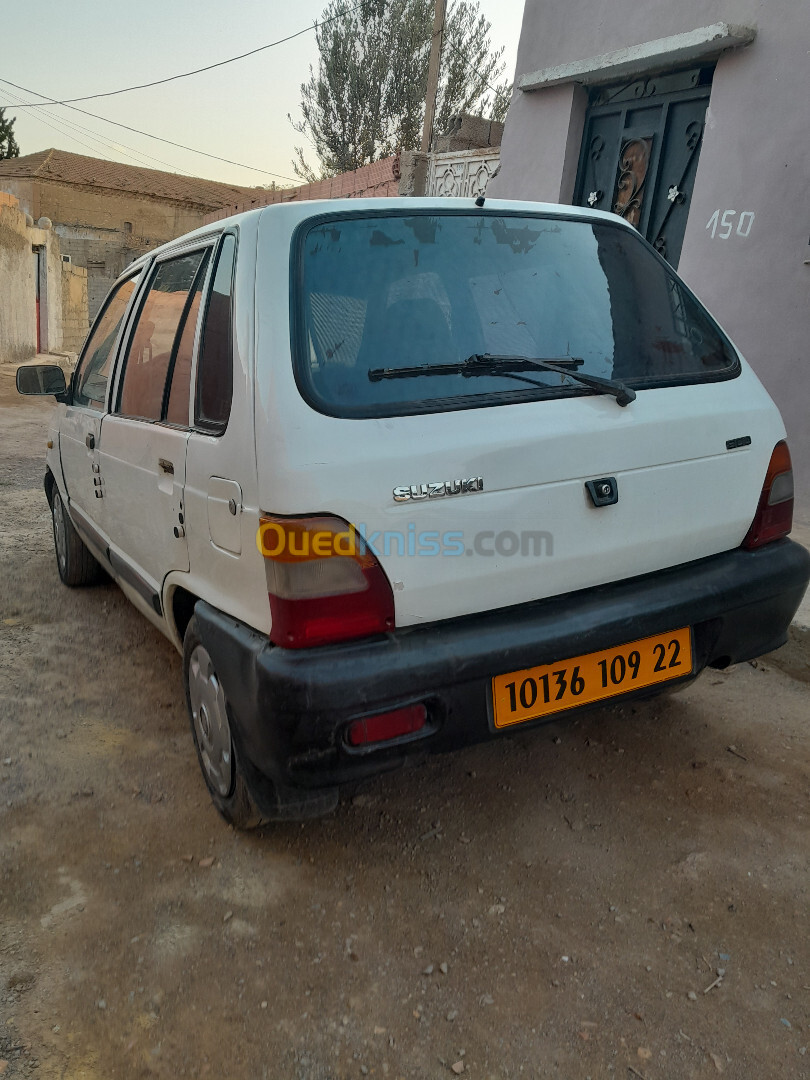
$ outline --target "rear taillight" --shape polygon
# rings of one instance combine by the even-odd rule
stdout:
[[[786,441],[781,441],[774,448],[768,468],[754,519],[744,540],[742,546],[748,550],[755,549],[789,534],[792,527],[794,496],[793,477],[790,453]]]
[[[366,717],[353,721],[349,726],[346,733],[347,741],[352,748],[387,741],[417,732],[425,727],[427,716],[425,705],[416,704],[381,714]]]
[[[322,516],[291,518],[262,516],[257,541],[258,549],[264,557],[272,619],[270,638],[275,644],[289,648],[305,648],[383,633],[395,627],[393,592],[382,567],[354,528],[338,517]]]

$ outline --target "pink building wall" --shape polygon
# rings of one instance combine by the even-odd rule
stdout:
[[[810,142],[810,62],[810,4],[790,0],[650,0],[645,4],[616,0],[609,4],[595,0],[527,0],[515,77],[546,68],[571,63],[722,22],[756,30],[752,44],[722,54],[717,61],[679,270],[735,341],[775,399],[785,419],[797,480],[797,516],[810,521]],[[527,92],[515,90],[502,143],[501,170],[488,189],[490,196],[568,202],[572,201],[587,98],[584,87],[572,82]]]

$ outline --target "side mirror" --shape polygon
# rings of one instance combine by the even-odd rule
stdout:
[[[16,372],[16,388],[20,394],[28,396],[55,396],[59,398],[66,394],[67,388],[64,372],[59,366],[50,364],[39,364],[19,367]]]

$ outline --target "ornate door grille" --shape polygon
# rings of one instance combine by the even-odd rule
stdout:
[[[431,154],[426,195],[465,197],[474,198],[485,193],[488,183],[500,162],[500,150],[498,147],[493,153],[492,149]]]
[[[700,68],[593,90],[586,118],[574,203],[611,211],[624,217],[640,231],[674,267],[678,265],[696,171],[711,86],[712,68]]]

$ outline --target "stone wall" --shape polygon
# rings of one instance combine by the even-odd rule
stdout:
[[[71,262],[62,262],[62,303],[61,307],[62,321],[62,350],[71,353],[79,353],[89,330],[88,307],[88,273],[86,268]]]
[[[40,351],[45,352],[59,352],[63,349],[62,320],[62,261],[58,237],[54,233],[48,219],[41,219],[37,224],[45,226],[42,230],[32,229],[31,232],[41,231],[45,234],[44,251],[44,266],[40,283]]]
[[[34,263],[29,235],[30,229],[16,199],[0,191],[0,362],[24,361],[36,352],[36,324]]]

